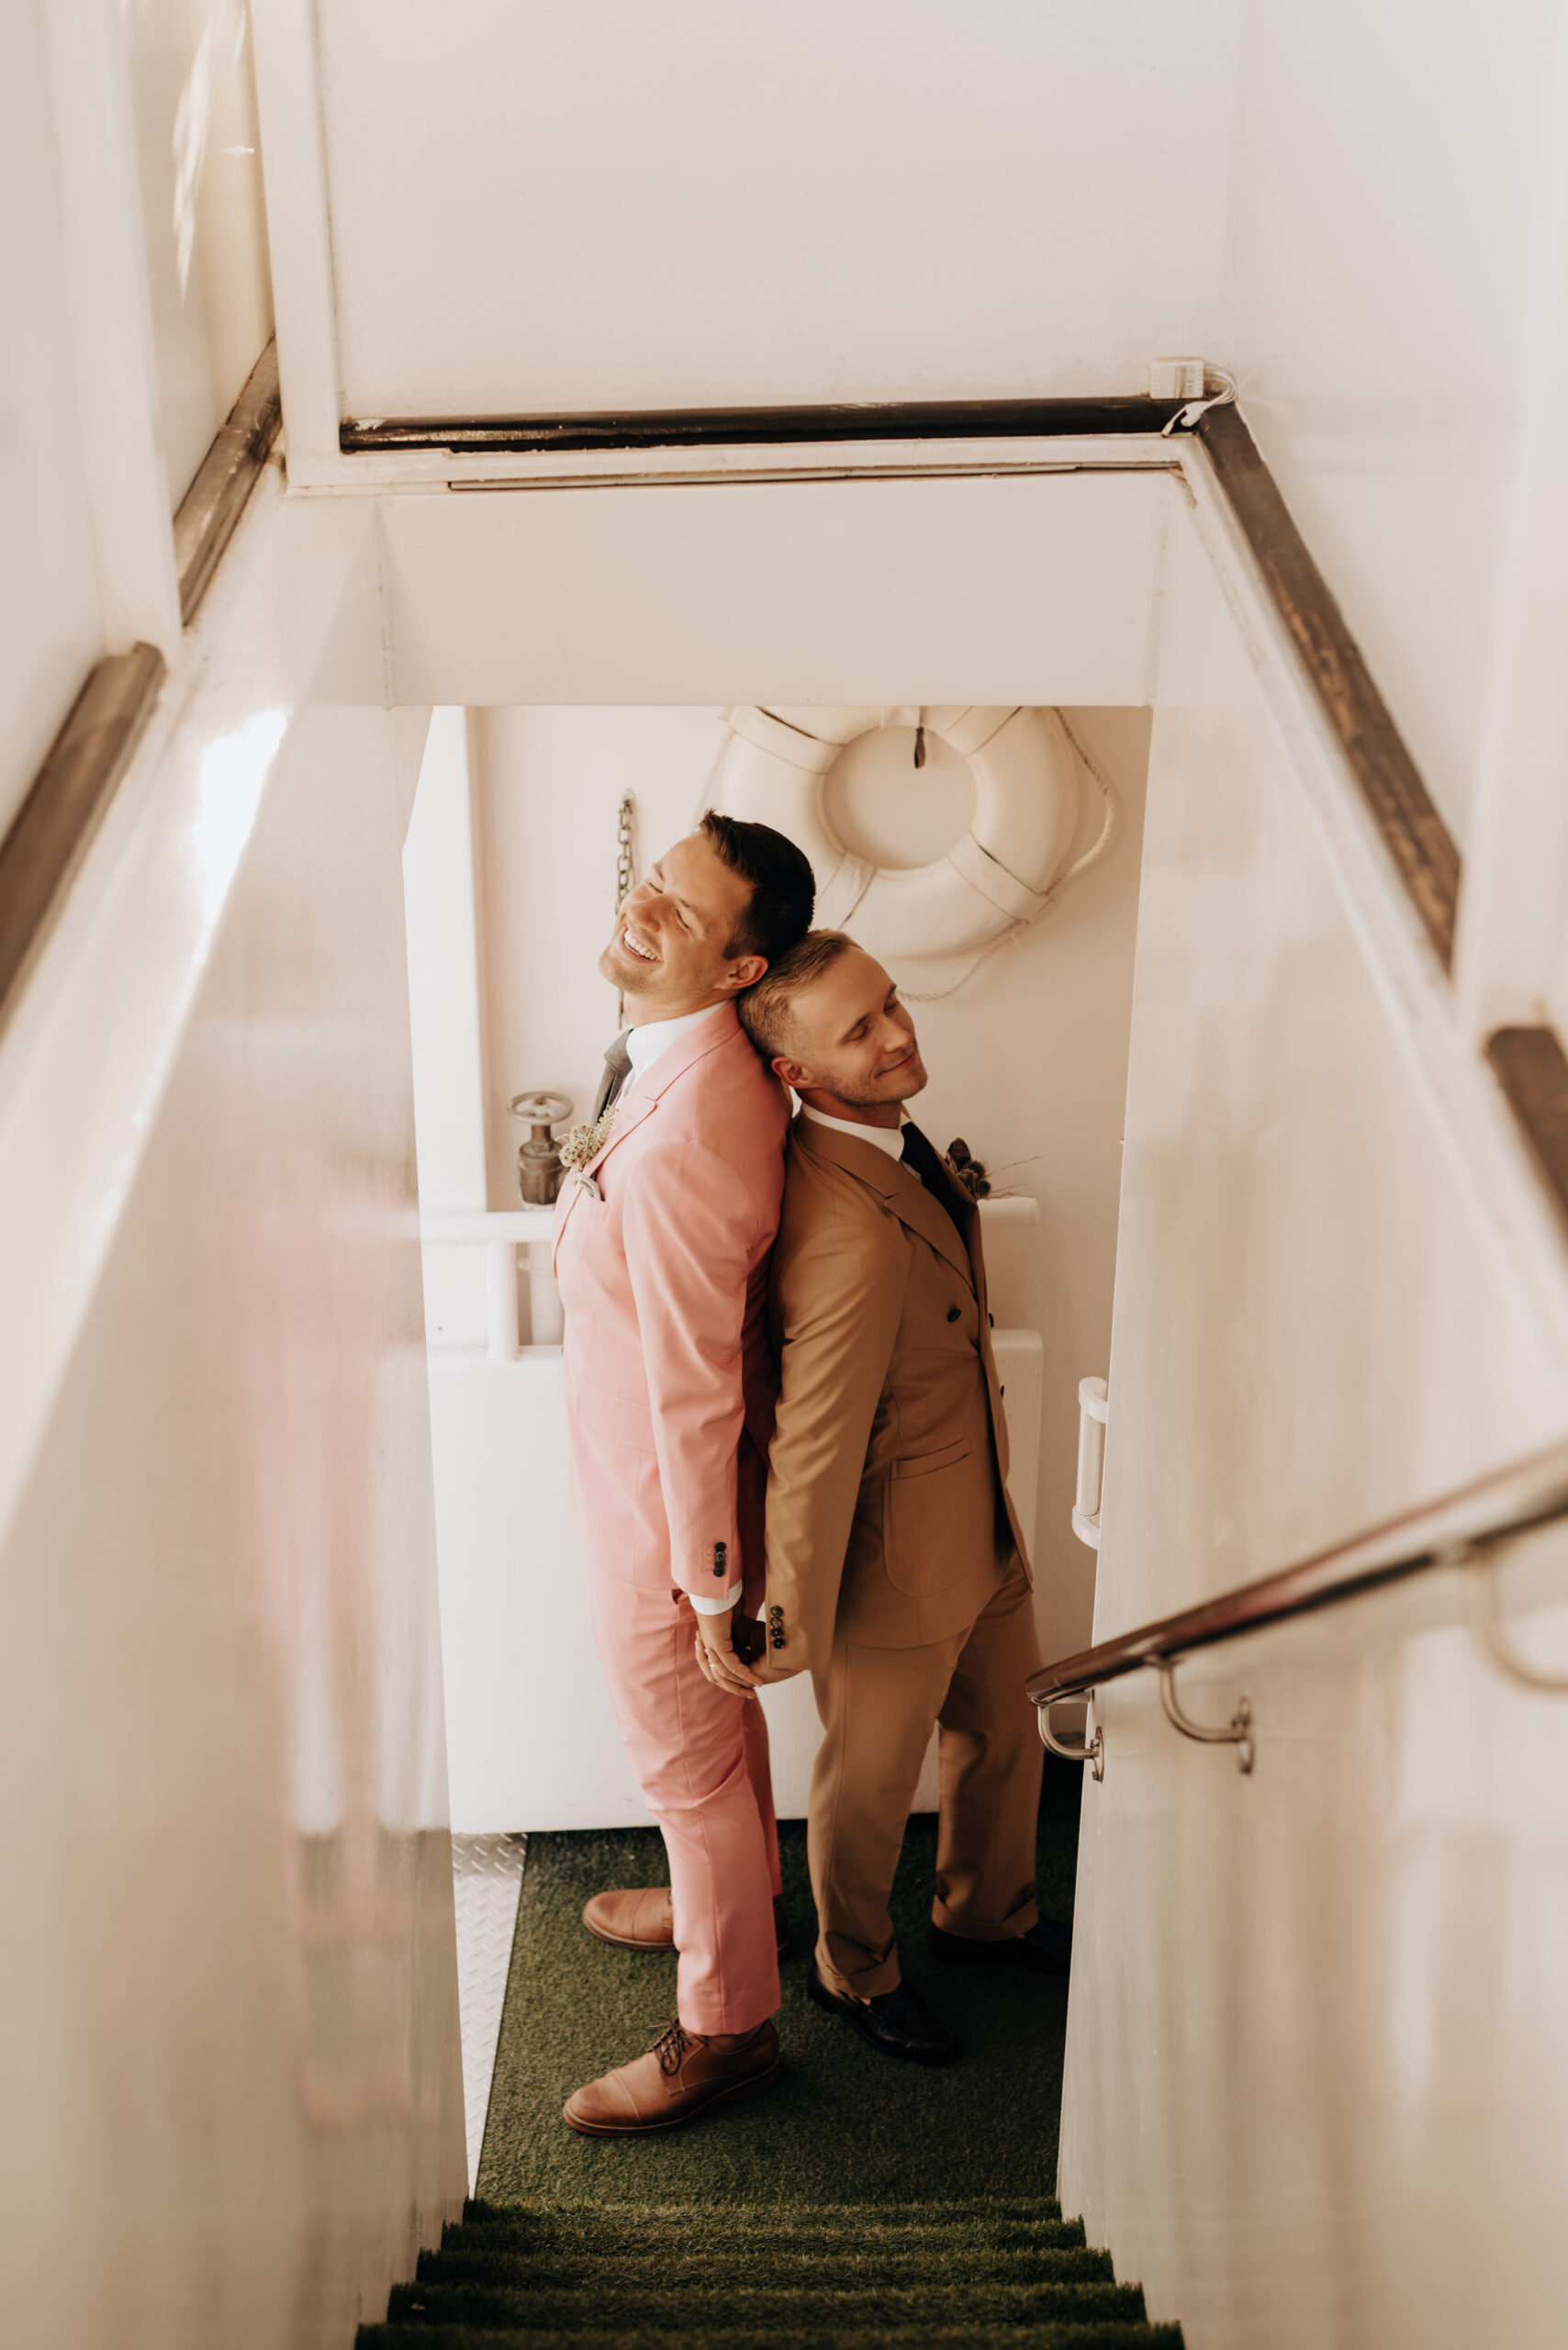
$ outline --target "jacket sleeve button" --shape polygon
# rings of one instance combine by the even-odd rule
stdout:
[[[951,1305],[947,1311],[946,1319],[950,1324],[958,1321],[960,1317],[960,1308],[957,1305]]]

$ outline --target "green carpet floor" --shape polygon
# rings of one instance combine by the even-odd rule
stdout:
[[[674,2010],[674,1957],[639,1957],[596,1943],[580,1926],[582,1903],[599,1887],[664,1881],[666,1873],[657,1831],[531,1836],[478,2183],[480,2199],[392,2297],[386,2324],[361,2328],[359,2350],[548,2350],[555,2343],[580,2350],[673,2350],[678,2335],[706,2350],[756,2350],[761,2337],[831,2350],[874,2343],[936,2350],[987,2350],[1025,2338],[1046,2350],[1180,2350],[1180,2330],[1146,2324],[1140,2289],[1115,2282],[1111,2263],[1053,2201],[1066,2013],[1066,1981],[989,1968],[947,1970],[926,1954],[935,1824],[917,1818],[907,1834],[893,1904],[903,1969],[959,2037],[959,2058],[942,2069],[894,2063],[806,2000],[805,1981],[814,1929],[801,1827],[787,1823],[780,1839],[794,1942],[782,1967],[782,2079],[769,2093],[645,2141],[582,2139],[563,2125],[560,2107],[576,2086],[643,2049]],[[1079,1774],[1049,1780],[1040,1829],[1039,1894],[1047,1914],[1070,1916]]]

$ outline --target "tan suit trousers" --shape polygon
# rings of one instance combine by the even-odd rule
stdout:
[[[890,1991],[902,1980],[889,1902],[907,1820],[933,1727],[939,1726],[940,1788],[935,1923],[959,1937],[989,1941],[1020,1936],[1036,1921],[1034,1882],[1043,1751],[1024,1683],[1040,1662],[1028,1583],[1017,1561],[972,1627],[928,1646],[883,1649],[837,1639],[826,1669],[813,1676],[824,1736],[813,1773],[809,1818],[809,1857],[819,1922],[817,1968],[828,1988],[866,1998]]]

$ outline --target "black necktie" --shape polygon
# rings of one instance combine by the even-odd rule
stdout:
[[[626,1042],[632,1032],[629,1028],[617,1036],[606,1052],[603,1071],[595,1099],[590,1124],[595,1125],[612,1107],[631,1071],[632,1064]]]
[[[930,1141],[913,1121],[903,1125],[901,1159],[917,1176],[925,1190],[947,1214],[961,1239],[964,1236],[957,1215],[953,1192],[953,1181]]]

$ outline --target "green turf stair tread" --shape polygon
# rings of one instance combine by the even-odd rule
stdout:
[[[841,2275],[857,2282],[870,2272],[890,2282],[920,2282],[931,2275],[999,2281],[1099,2280],[1111,2277],[1109,2256],[1079,2242],[991,2244],[913,2238],[890,2245],[886,2240],[802,2242],[781,2233],[757,2240],[741,2238],[721,2269],[737,2268],[754,2280],[834,2281]],[[514,2284],[574,2281],[596,2276],[612,2279],[655,2271],[667,2283],[708,2280],[715,2268],[713,2244],[682,2239],[651,2258],[643,2245],[564,2247],[506,2251],[458,2244],[421,2255],[415,2274],[420,2281]]]
[[[682,2202],[705,2216],[846,2201],[897,2207],[972,2198],[988,2185],[1042,2199],[1054,2194],[1067,2000],[1066,1978],[1001,1966],[941,1967],[927,1953],[935,1862],[935,1822],[912,1822],[891,1905],[906,1975],[958,2037],[958,2061],[941,2068],[894,2064],[807,1998],[812,1908],[803,1828],[784,1822],[779,1848],[796,1944],[782,1964],[778,2027],[783,2069],[766,2095],[725,2104],[692,2125],[644,2141],[582,2137],[562,2125],[562,2104],[580,2086],[643,2051],[676,2008],[674,1956],[626,1953],[595,1942],[580,1925],[584,1902],[605,1886],[661,1882],[667,1871],[656,1830],[540,1834],[530,1841],[480,2168],[479,2193],[493,2204]],[[1059,1918],[1071,1908],[1077,1788],[1072,1819],[1044,1820],[1037,1865],[1045,1908]]]
[[[866,2212],[823,2216],[813,2211],[761,2211],[754,2216],[727,2212],[715,2223],[684,2210],[677,2219],[585,2219],[579,2214],[539,2214],[515,2223],[450,2225],[442,2236],[442,2254],[424,2254],[437,2259],[446,2251],[480,2251],[497,2261],[525,2261],[550,2254],[588,2254],[641,2258],[713,2248],[715,2224],[726,2241],[763,2242],[776,2256],[788,2251],[853,2251],[857,2246],[880,2246],[892,2256],[915,2251],[1038,2251],[1083,2243],[1083,2223],[1076,2219],[1042,2219],[1007,2212],[953,2219],[911,2219],[901,2224],[879,2206]]]
[[[866,2219],[873,2214],[894,2229],[936,2221],[962,2221],[993,2215],[1002,2219],[1060,2219],[1062,2209],[1053,2195],[945,2195],[936,2202],[871,2204],[857,2195],[815,2203],[798,2194],[786,2201],[728,2205],[742,2219],[775,2219],[782,2211],[805,2211],[813,2219]],[[575,2202],[571,2198],[554,2198],[548,2202],[491,2202],[483,2195],[469,2195],[461,2221],[448,2221],[455,2228],[516,2228],[532,2221],[578,2221],[594,2225],[618,2225],[631,2218],[653,2228],[681,2219],[701,2219],[687,2200],[623,2202],[607,2194]]]
[[[858,2289],[871,2285],[917,2288],[935,2282],[955,2289],[977,2283],[1114,2282],[1109,2255],[1081,2245],[975,2247],[963,2243],[939,2248],[920,2244],[890,2250],[885,2244],[785,2249],[770,2238],[736,2241],[727,2256],[716,2260],[712,2244],[671,2247],[653,2263],[642,2250],[585,2250],[506,2256],[461,2245],[420,2257],[415,2283],[536,2290],[591,2286],[606,2293],[633,2288],[655,2267],[661,2288],[708,2288],[728,2273],[757,2287],[778,2283],[795,2288]]]
[[[1145,2316],[1141,2287],[1102,2281],[963,2285],[949,2290],[938,2277],[917,2288],[882,2285],[836,2288],[741,2281],[731,2262],[715,2263],[707,2285],[589,2279],[577,2286],[517,2288],[418,2283],[395,2288],[389,2300],[388,2322],[568,2329],[582,2325],[679,2330],[700,2342],[713,2326],[767,2332],[808,2322],[848,2328],[920,2327],[940,2315],[981,2324],[1018,2326],[1049,2321],[1131,2322]]]
[[[441,2250],[420,2255],[426,2263],[457,2253],[500,2262],[522,2263],[555,2257],[656,2258],[701,2255],[712,2247],[717,2226],[724,2242],[745,2242],[765,2247],[770,2258],[876,2251],[891,2259],[1080,2248],[1086,2242],[1081,2221],[972,2221],[967,2228],[889,2228],[872,2220],[861,2228],[847,2224],[826,2228],[777,2215],[760,2228],[737,2227],[727,2211],[720,2221],[705,2226],[689,2221],[678,2229],[653,2231],[629,2228],[623,2236],[609,2238],[580,2231],[448,2232]]]
[[[1048,2321],[1022,2329],[1016,2324],[879,2328],[875,2350],[1018,2350],[1022,2342],[1031,2350],[1182,2350],[1182,2330],[1175,2325]],[[619,2325],[552,2330],[477,2327],[437,2323],[413,2330],[402,2326],[370,2325],[360,2328],[356,2350],[674,2350],[694,2339],[687,2328],[630,2329]],[[858,2327],[838,2329],[815,2321],[770,2328],[762,2335],[756,2330],[725,2327],[707,2331],[700,2337],[703,2350],[757,2350],[761,2342],[788,2350],[868,2350],[868,2337]]]
[[[933,1823],[913,1822],[892,1901],[905,1972],[958,2033],[959,2060],[941,2069],[891,2064],[806,1999],[810,1937],[801,1933],[783,1968],[779,2028],[786,2065],[773,2090],[645,2141],[582,2139],[561,2124],[563,2098],[644,2044],[674,2008],[674,1959],[611,1951],[582,1932],[582,1903],[603,1886],[661,1882],[663,1859],[654,1833],[552,1834],[531,1839],[476,2201],[392,2294],[386,2322],[361,2327],[358,2350],[1182,2350],[1179,2327],[1148,2324],[1140,2286],[1115,2282],[1112,2262],[1053,2199],[1067,1986],[1013,1968],[934,1968],[924,1949],[935,1853]],[[1073,1814],[1043,1818],[1039,1865],[1046,1908],[1062,1916],[1070,1903],[1079,1780],[1072,1774]],[[786,1823],[780,1841],[789,1901],[797,1923],[812,1914],[803,1831]]]
[[[913,2232],[1066,2226],[1079,2230],[1079,2221],[1063,2221],[1059,2204],[1050,2199],[986,2197],[900,2205],[788,2202],[725,2205],[721,2217],[725,2230],[791,2228],[823,2235],[870,2232],[891,2237]],[[684,2230],[711,2240],[716,2215],[685,2203],[622,2205],[614,2203],[496,2206],[478,2202],[466,2205],[463,2222],[447,2225],[447,2241],[536,2240],[566,2241],[571,2233],[610,2243],[625,2235],[653,2242],[671,2239]]]

